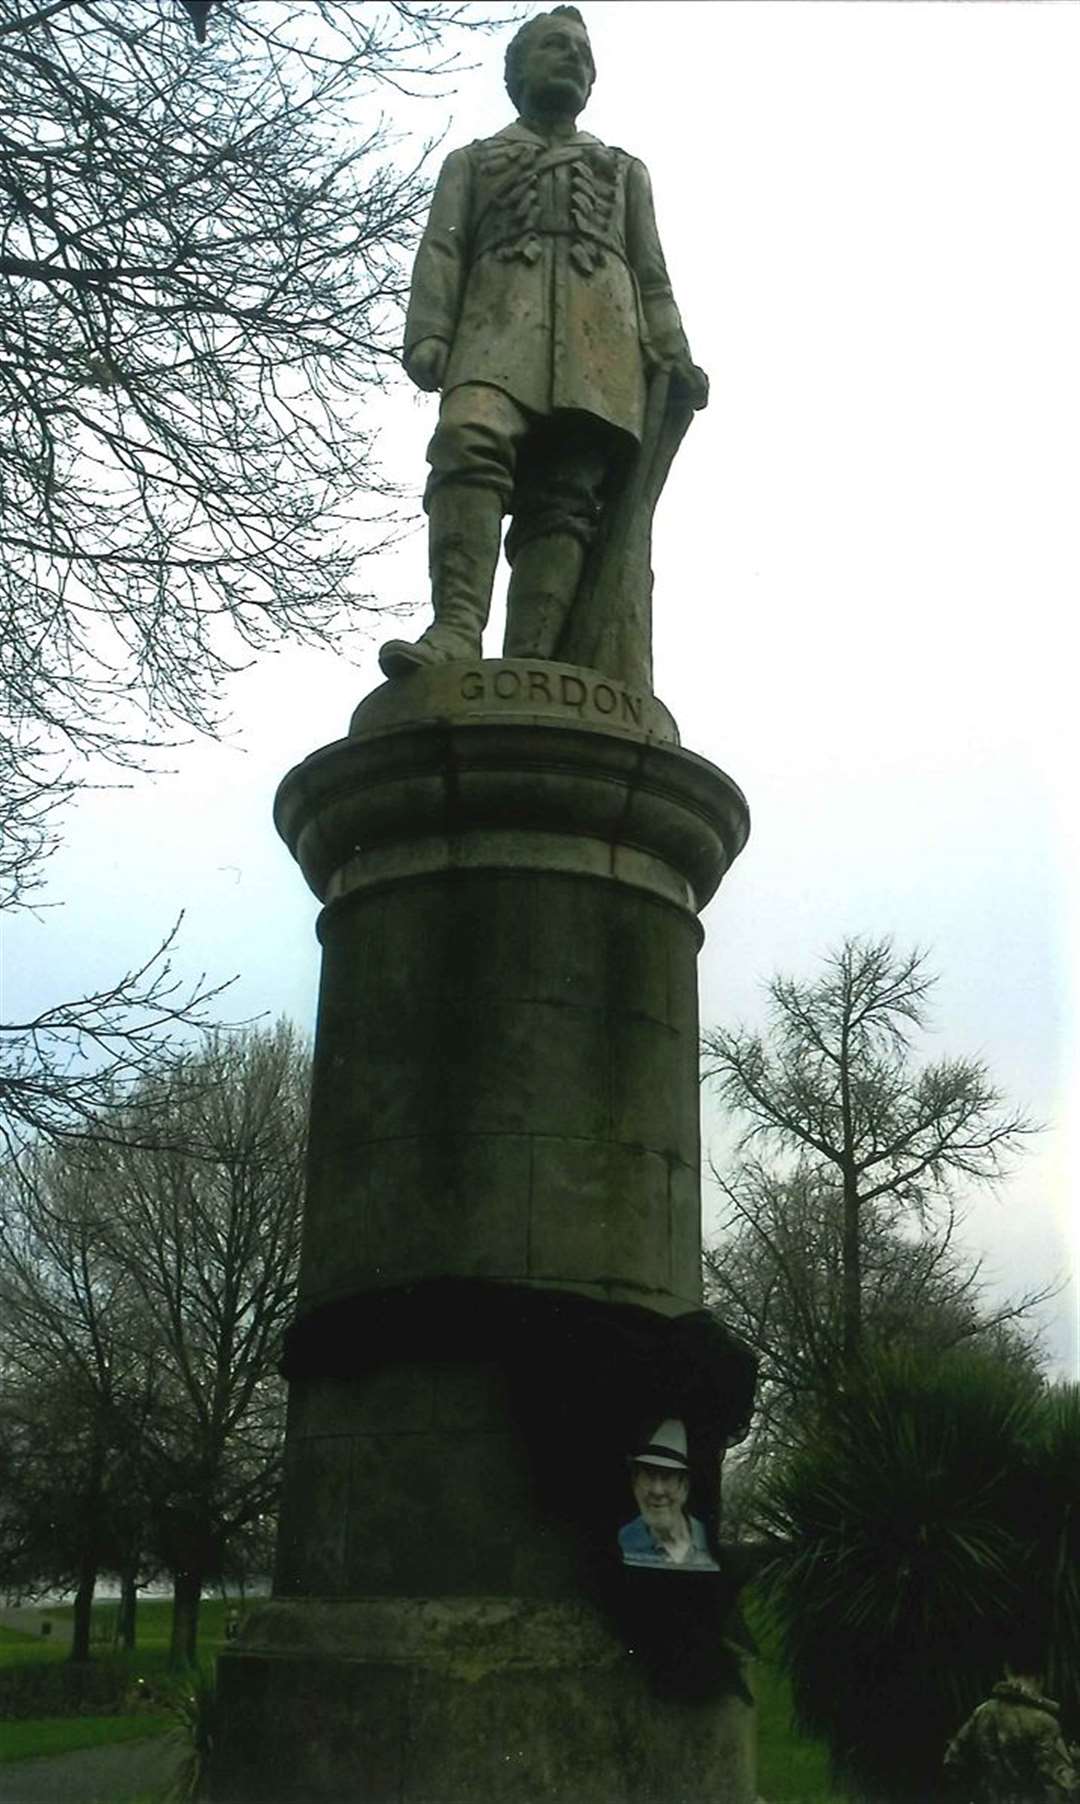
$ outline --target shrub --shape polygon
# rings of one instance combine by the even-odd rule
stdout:
[[[1036,1509],[1032,1525],[1032,1576],[1040,1594],[1049,1601],[1046,1641],[1048,1691],[1061,1702],[1064,1728],[1073,1739],[1080,1740],[1080,1384],[1063,1384],[1048,1390],[1037,1412],[1031,1452]]]
[[[205,1667],[195,1667],[176,1689],[170,1700],[170,1707],[176,1720],[176,1732],[184,1750],[184,1754],[167,1794],[165,1804],[187,1804],[201,1795],[209,1768],[217,1728],[218,1710],[215,1672]]]
[[[77,1664],[55,1661],[10,1666],[0,1669],[0,1720],[83,1715],[107,1715],[131,1710],[132,1675],[123,1661],[102,1660]]]
[[[802,1726],[827,1740],[836,1772],[875,1799],[926,1802],[939,1794],[944,1744],[995,1678],[1016,1623],[1029,1609],[1023,1533],[1034,1517],[1034,1471],[1031,1452],[1039,1406],[1039,1390],[1029,1374],[985,1357],[957,1355],[931,1360],[909,1354],[873,1358],[805,1446],[765,1481],[758,1506],[760,1523],[777,1550],[762,1578]]]

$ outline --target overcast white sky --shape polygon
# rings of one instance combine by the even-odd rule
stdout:
[[[1006,1288],[1074,1274],[1045,1321],[1057,1367],[1077,1374],[1078,967],[1075,954],[1074,619],[1080,583],[1076,514],[1080,477],[1079,5],[807,0],[596,0],[584,7],[600,75],[583,125],[648,162],[670,270],[695,356],[712,374],[712,406],[694,424],[661,505],[655,544],[656,690],[679,720],[684,743],[723,766],[749,795],[752,840],[707,913],[701,979],[703,1021],[760,1018],[762,980],[777,968],[810,975],[821,952],[849,932],[929,945],[941,974],[936,1050],[984,1057],[1009,1096],[1052,1125],[1013,1181],[973,1211],[970,1239]],[[354,703],[379,680],[372,647],[355,668],[329,655],[284,654],[236,682],[232,742],[178,753],[176,774],[82,802],[52,873],[56,908],[6,927],[4,1009],[9,1017],[109,979],[149,949],[183,906],[182,964],[240,978],[229,1013],[286,1013],[310,1029],[317,981],[316,905],[270,825],[275,783],[305,753],[345,732]],[[508,121],[500,38],[474,47],[482,66],[458,83],[449,144],[488,134]],[[389,472],[419,488],[434,404],[401,384],[385,435]],[[415,535],[371,573],[372,586],[393,601],[424,597],[425,543]],[[403,102],[400,123],[431,131],[434,112]]]

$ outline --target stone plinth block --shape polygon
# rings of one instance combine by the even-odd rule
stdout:
[[[673,719],[656,700],[589,671],[553,664],[495,661],[441,666],[388,684],[361,703],[348,736],[313,754],[283,781],[276,823],[320,901],[323,959],[313,1073],[309,1167],[297,1319],[286,1355],[291,1392],[273,1601],[252,1613],[240,1645],[223,1656],[211,1793],[218,1800],[365,1800],[369,1804],[587,1804],[752,1803],[749,1706],[736,1681],[699,1672],[723,1645],[724,1574],[627,1579],[615,1533],[631,1508],[625,1460],[642,1409],[685,1416],[716,1467],[728,1391],[723,1358],[691,1356],[716,1325],[701,1314],[696,919],[747,838],[747,806],[733,781],[680,746]],[[732,1420],[747,1408],[745,1372],[732,1385]]]
[[[246,1633],[260,1645],[222,1656],[215,1804],[258,1799],[261,1804],[389,1804],[671,1804],[753,1804],[755,1789],[749,1700],[733,1695],[697,1701],[657,1696],[648,1676],[588,1606],[523,1604],[519,1599],[469,1598],[266,1608],[252,1617]]]

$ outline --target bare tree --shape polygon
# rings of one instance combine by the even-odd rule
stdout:
[[[76,1591],[72,1659],[89,1658],[91,1610],[98,1574],[105,1565],[124,1577],[130,1636],[133,1586],[145,1540],[145,1506],[138,1480],[138,1447],[154,1406],[158,1365],[140,1296],[102,1246],[100,1224],[108,1166],[93,1146],[59,1152],[43,1145],[18,1168],[8,1167],[0,1194],[0,1437],[5,1455],[0,1493],[0,1574],[8,1587],[70,1586]]]
[[[704,1074],[724,1103],[744,1124],[739,1148],[744,1157],[770,1151],[796,1162],[803,1185],[811,1178],[821,1195],[832,1196],[838,1220],[841,1357],[849,1366],[860,1356],[867,1302],[867,1239],[881,1223],[892,1230],[905,1223],[922,1230],[945,1218],[963,1187],[989,1184],[1002,1177],[1035,1123],[1007,1105],[980,1061],[945,1058],[918,1066],[912,1051],[912,1036],[926,1031],[929,997],[936,980],[922,952],[898,953],[888,939],[872,941],[855,938],[825,958],[824,975],[813,984],[778,975],[768,984],[771,1020],[767,1036],[741,1029],[711,1029],[703,1038]]]
[[[843,1383],[842,1207],[836,1181],[806,1160],[786,1172],[752,1158],[738,1162],[729,1173],[713,1172],[727,1206],[720,1235],[704,1254],[707,1300],[759,1354],[759,1378],[751,1452],[757,1457],[794,1443],[827,1407]],[[987,1299],[980,1261],[968,1255],[960,1242],[962,1216],[955,1199],[946,1198],[938,1216],[916,1235],[906,1230],[902,1205],[883,1198],[861,1224],[862,1334],[865,1349],[907,1347],[944,1353],[973,1342],[1032,1370],[1039,1365],[1039,1338],[1030,1318],[1053,1288],[1031,1290],[994,1306]]]
[[[308,1052],[284,1023],[273,1030],[219,1036],[206,1050],[175,1065],[166,1110],[158,1092],[151,1098],[155,1145],[133,1110],[131,1143],[114,1149],[107,1215],[100,1225],[109,1258],[140,1294],[164,1373],[141,1448],[153,1505],[155,1549],[174,1579],[173,1659],[194,1658],[200,1597],[206,1580],[221,1574],[230,1543],[251,1529],[276,1503],[283,1438],[284,1386],[276,1374],[282,1335],[292,1313],[299,1246],[307,1110]]]
[[[357,578],[364,553],[386,536],[369,514],[389,493],[376,467],[364,403],[392,367],[399,327],[400,251],[412,240],[428,194],[419,151],[402,166],[379,98],[421,88],[448,67],[440,40],[474,18],[451,4],[340,5],[324,0],[219,5],[199,43],[179,10],[156,0],[0,0],[0,620],[0,709],[7,724],[0,759],[7,823],[21,831],[27,856],[44,833],[39,800],[52,751],[138,762],[148,741],[215,727],[224,679],[253,654],[283,639],[331,646],[369,600]]]
[[[337,647],[372,605],[363,583],[364,556],[393,530],[394,498],[375,461],[369,401],[396,364],[402,251],[412,240],[427,201],[422,145],[406,146],[386,113],[406,96],[445,88],[459,34],[485,23],[476,9],[432,0],[378,6],[321,0],[233,0],[182,7],[169,0],[0,0],[0,909],[34,899],[65,801],[109,765],[142,766],[157,747],[218,726],[229,674],[282,640]],[[145,1082],[154,1059],[205,1021],[218,987],[176,981],[173,938],[105,989],[0,1025],[0,1133],[11,1147],[32,1136],[81,1133]]]
[[[173,1573],[175,1660],[194,1657],[201,1588],[266,1541],[265,1526],[277,1496],[283,1435],[284,1387],[277,1373],[281,1337],[292,1311],[299,1244],[309,1053],[284,1023],[275,1029],[218,1035],[204,1050],[174,1058],[167,1079],[157,1072],[143,1120],[140,1096],[107,1123],[107,1136],[42,1147],[6,1174],[0,1201],[0,1581],[30,1589],[39,1581],[76,1588],[76,1658],[88,1654],[91,1603],[99,1570],[120,1571],[131,1594],[139,1565]]]

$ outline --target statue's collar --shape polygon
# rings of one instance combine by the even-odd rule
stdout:
[[[564,144],[595,144],[600,142],[593,134],[569,128],[556,127],[549,133],[519,117],[516,121],[498,133],[497,137],[540,144],[546,148],[560,146]]]

